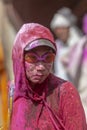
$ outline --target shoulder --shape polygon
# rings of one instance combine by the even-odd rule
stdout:
[[[60,89],[62,94],[66,92],[67,93],[74,93],[78,94],[78,92],[76,88],[73,84],[74,83],[72,83],[68,81],[67,81],[63,83],[61,89]]]
[[[60,93],[60,96],[63,97],[69,98],[69,96],[72,97],[74,98],[72,99],[76,98],[80,99],[79,93],[78,92],[76,88],[73,84],[72,82],[62,79],[54,75],[51,75],[50,85],[51,84],[50,86],[52,86],[50,87],[52,91],[52,87],[53,89],[58,89]]]
[[[77,102],[79,103],[77,104],[81,104],[81,101],[79,93],[75,86],[70,82],[66,81],[68,82],[63,83],[61,87],[60,88],[60,97],[63,102],[71,102],[72,104],[76,104],[78,103],[74,103]]]
[[[74,84],[69,81],[67,81],[62,84],[62,88],[67,91],[76,90],[74,85],[72,85]]]

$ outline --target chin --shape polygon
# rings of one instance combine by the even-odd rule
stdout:
[[[32,82],[35,84],[40,84],[44,82],[44,80],[40,81],[42,80],[33,80]]]

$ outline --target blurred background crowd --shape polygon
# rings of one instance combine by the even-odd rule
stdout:
[[[8,113],[8,89],[7,85],[9,81],[14,79],[13,75],[11,54],[13,42],[17,32],[22,25],[23,23],[32,22],[36,22],[44,25],[50,28],[55,38],[55,41],[57,45],[57,49],[58,49],[54,64],[53,72],[55,75],[60,77],[66,80],[73,82],[73,83],[79,92],[83,106],[85,111],[86,117],[87,119],[87,65],[87,1],[85,0],[70,0],[72,1],[66,0],[68,1],[62,0],[36,0],[38,1],[32,0],[27,0],[23,1],[19,0],[18,1],[12,0],[0,0],[0,127],[3,125],[5,128],[8,118],[6,113]]]

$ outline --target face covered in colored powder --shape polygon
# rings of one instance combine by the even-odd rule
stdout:
[[[44,26],[37,23],[26,23],[28,24],[24,24],[18,32],[13,45],[12,54],[13,65],[14,77],[17,91],[21,89],[22,90],[24,91],[25,89],[30,88],[31,84],[34,85],[31,83],[39,84],[37,83],[42,83],[47,77],[51,71],[52,66],[53,62],[54,61],[49,58],[50,57],[52,56],[52,58],[53,58],[53,55],[50,54],[43,54],[46,53],[49,49],[47,48],[51,48],[52,51],[52,48],[55,54],[56,54],[57,49],[54,40],[53,36],[49,29],[45,27]],[[29,51],[28,56],[25,56],[25,54]],[[30,52],[34,53],[34,55],[29,54]],[[27,79],[30,81],[32,82],[27,82]],[[44,45],[45,47],[45,48],[43,47]],[[27,75],[27,78],[26,77]],[[20,91],[19,92],[20,94]]]
[[[25,54],[24,58],[25,60],[25,65],[26,75],[29,80],[33,83],[35,84],[39,83],[39,84],[43,82],[47,77],[52,70],[52,67],[55,55],[53,51],[50,47],[44,46],[39,46],[29,51],[26,51]]]

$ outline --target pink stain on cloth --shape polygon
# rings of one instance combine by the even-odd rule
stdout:
[[[35,88],[33,90],[31,84],[27,79],[25,74],[24,59],[24,49],[28,43],[29,43],[37,39],[44,38],[50,40],[55,47],[55,45],[53,37],[48,29],[38,24],[33,23],[31,24],[24,24],[18,33],[14,43],[12,55],[13,61],[14,77],[15,87],[13,105],[12,113],[11,118],[10,130],[87,130],[86,127],[85,117],[82,105],[77,91],[73,85],[69,82],[63,80],[54,76],[55,75],[49,74],[49,75],[45,81],[41,84],[37,84]]]

